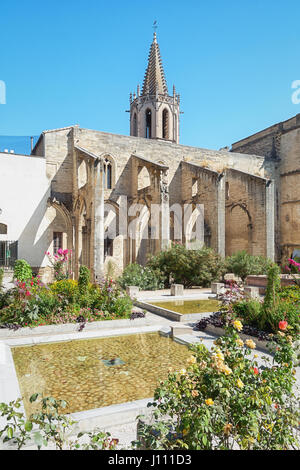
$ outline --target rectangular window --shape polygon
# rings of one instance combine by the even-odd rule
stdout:
[[[58,250],[63,248],[63,233],[61,232],[53,232],[53,253],[56,254]]]

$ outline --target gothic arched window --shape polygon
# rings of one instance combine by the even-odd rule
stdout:
[[[169,139],[169,114],[167,109],[164,109],[162,115],[162,137],[165,139]]]
[[[112,189],[114,184],[115,176],[114,163],[112,158],[108,156],[104,158],[103,165],[103,185],[104,189]]]
[[[150,139],[151,137],[151,132],[152,118],[152,114],[150,109],[147,109],[145,114],[146,122],[146,128],[145,137]]]

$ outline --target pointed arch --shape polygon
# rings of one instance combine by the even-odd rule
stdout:
[[[186,247],[190,249],[195,249],[202,248],[204,244],[204,217],[203,208],[201,208],[201,205],[197,205],[191,213],[186,225],[185,232]]]
[[[87,181],[87,167],[86,163],[84,159],[83,158],[78,167],[78,189],[79,189],[86,185]]]
[[[115,158],[110,154],[102,154],[101,157],[103,161],[103,185],[104,189],[109,190],[114,188],[116,181],[116,165]]]
[[[145,165],[144,166],[139,168],[138,177],[138,191],[150,186],[151,182],[151,180],[149,172]]]

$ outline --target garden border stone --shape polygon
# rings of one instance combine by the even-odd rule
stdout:
[[[152,313],[162,316],[172,321],[185,322],[202,319],[204,315],[210,315],[212,312],[193,313],[189,314],[183,314],[161,307],[148,303],[144,302],[140,300],[136,300],[133,304],[143,309],[145,309]]]
[[[28,337],[44,335],[51,335],[73,333],[77,333],[81,323],[66,323],[66,324],[38,326],[36,327],[25,327],[17,330],[13,330],[6,328],[0,328],[0,340],[8,338],[13,338]],[[128,319],[108,320],[89,322],[85,323],[84,331],[89,331],[100,330],[119,327],[145,326],[153,324],[153,320],[146,317],[144,318],[136,318],[132,320]]]

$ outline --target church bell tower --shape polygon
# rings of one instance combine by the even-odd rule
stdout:
[[[173,96],[169,95],[161,59],[159,47],[156,35],[154,31],[153,41],[150,48],[148,63],[143,84],[142,92],[138,84],[137,93],[130,94],[130,135],[133,136],[161,140],[165,140],[170,142],[179,143],[179,114],[180,97],[175,91],[175,86],[173,86]]]

